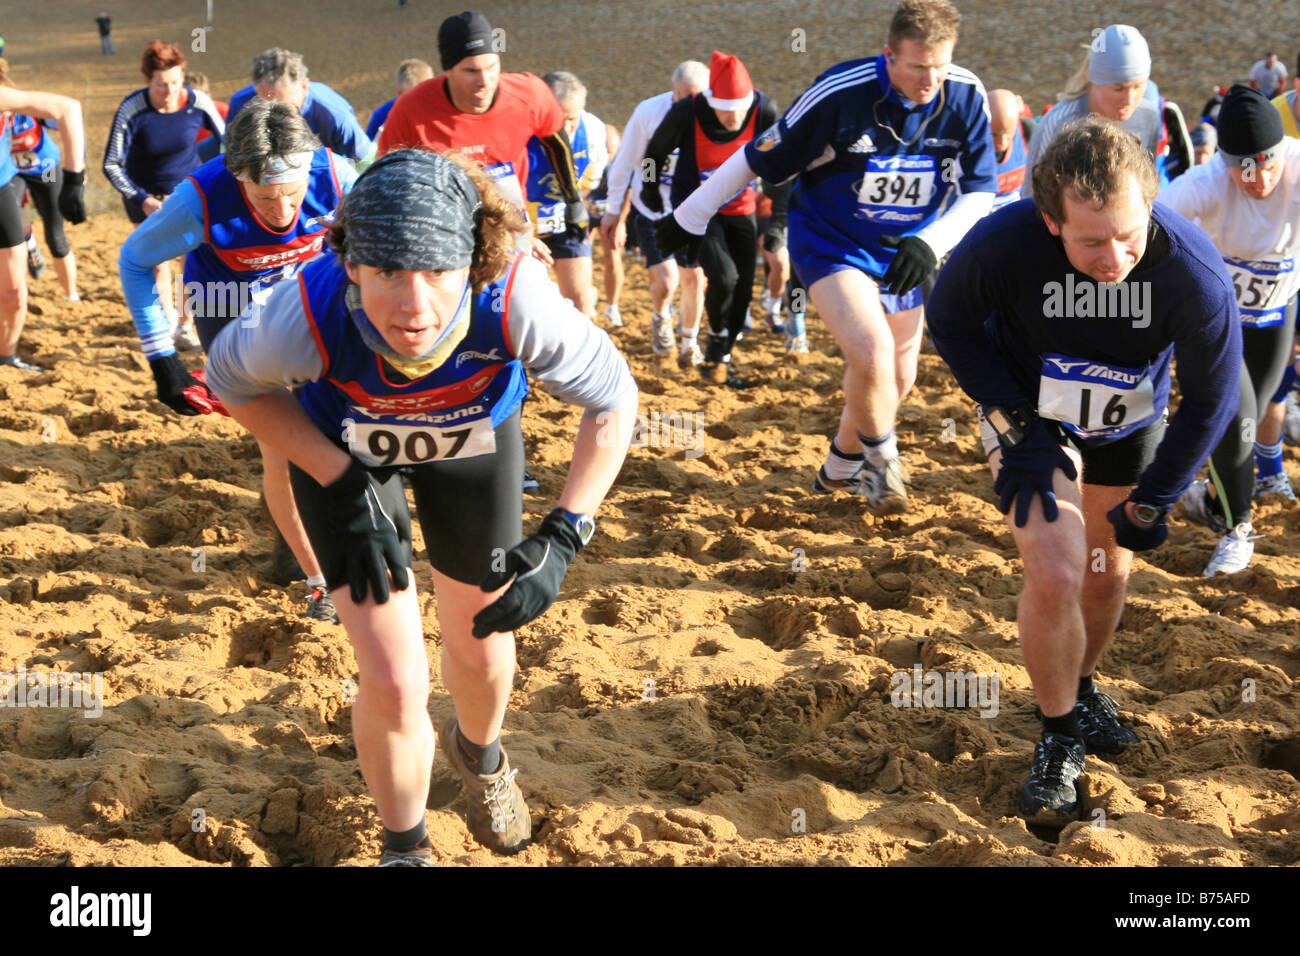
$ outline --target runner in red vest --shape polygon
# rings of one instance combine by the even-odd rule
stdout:
[[[1022,105],[1013,92],[1003,89],[994,89],[988,96],[998,181],[997,192],[993,208],[997,209],[1022,199],[1022,189],[1026,177],[1028,152],[1027,147],[1028,137],[1025,133],[1025,119],[1021,113]]]
[[[714,51],[710,66],[710,90],[675,102],[652,137],[645,155],[655,163],[656,178],[643,184],[641,198],[646,207],[656,212],[663,209],[658,183],[671,152],[680,150],[672,185],[671,201],[675,208],[731,156],[780,119],[776,104],[768,95],[755,90],[745,65],[736,57]],[[701,265],[707,280],[705,306],[711,329],[701,373],[706,380],[739,388],[749,385],[731,370],[731,353],[748,314],[755,271],[756,193],[753,181],[717,210],[696,250],[684,250],[690,265]],[[788,187],[764,184],[764,190],[773,200],[773,209],[764,237],[764,247],[773,250],[780,246],[785,229]]]

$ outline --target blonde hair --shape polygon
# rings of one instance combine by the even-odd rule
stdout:
[[[9,76],[9,64],[4,58],[0,58],[0,84],[12,88],[17,88]]]
[[[1092,87],[1089,77],[1090,68],[1091,48],[1089,47],[1081,65],[1073,75],[1067,80],[1065,89],[1057,93],[1057,101],[1072,101],[1088,95]]]
[[[889,27],[888,40],[890,47],[896,51],[904,39],[913,39],[925,46],[936,46],[949,41],[956,43],[961,19],[961,15],[949,0],[903,0],[894,14]]]

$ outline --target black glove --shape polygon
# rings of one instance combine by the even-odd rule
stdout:
[[[390,592],[387,572],[391,572],[394,590],[406,590],[408,583],[405,557],[395,524],[383,508],[367,470],[358,460],[352,459],[348,469],[340,478],[323,488],[329,500],[328,519],[330,537],[338,546],[322,569],[329,587],[336,588],[345,580],[350,584],[352,601],[359,604],[366,599],[368,584],[377,604],[386,603]]]
[[[578,532],[554,510],[544,519],[536,533],[505,553],[505,570],[489,572],[480,585],[484,592],[494,592],[515,577],[511,587],[493,603],[479,612],[474,619],[473,636],[482,639],[494,633],[513,631],[543,614],[555,600],[567,570],[582,545]]]
[[[769,225],[762,237],[762,241],[763,249],[770,253],[775,253],[781,250],[785,246],[786,236],[786,231],[785,227]]]
[[[1000,469],[994,485],[994,492],[999,495],[999,511],[1008,515],[1013,499],[1016,504],[1015,526],[1024,527],[1027,523],[1034,494],[1041,494],[1044,514],[1048,522],[1056,521],[1059,513],[1053,488],[1054,473],[1059,467],[1071,481],[1077,479],[1077,471],[1071,459],[1038,417],[1033,417],[1022,441],[1012,448],[1003,448]]]
[[[664,211],[662,194],[660,193],[658,181],[643,182],[640,194],[643,205],[650,211],[654,213],[660,213]]]
[[[84,198],[84,171],[72,172],[65,169],[63,173],[63,184],[57,200],[58,209],[63,218],[68,222],[75,225],[83,223],[86,218]]]
[[[581,200],[566,202],[565,219],[566,225],[570,231],[576,235],[585,235],[589,224],[589,216],[585,203]]]
[[[917,287],[932,274],[938,263],[935,253],[925,241],[916,236],[881,236],[879,241],[882,246],[898,250],[881,281],[888,293],[895,295],[903,295]]]
[[[660,255],[667,257],[678,251],[684,252],[688,259],[693,262],[697,260],[700,246],[704,237],[690,233],[679,224],[672,213],[654,221],[653,228],[656,247]]]
[[[1113,507],[1107,514],[1107,519],[1114,525],[1117,544],[1132,551],[1142,551],[1154,549],[1161,545],[1168,537],[1168,527],[1166,522],[1167,510],[1163,512],[1155,523],[1150,525],[1135,523],[1129,519],[1126,508],[1127,500]],[[1128,500],[1135,500],[1131,496]]]
[[[191,404],[183,393],[185,389],[191,387],[204,387],[191,374],[175,353],[166,357],[150,359],[149,363],[157,388],[157,397],[161,402],[180,414],[188,416],[199,415],[200,411]]]

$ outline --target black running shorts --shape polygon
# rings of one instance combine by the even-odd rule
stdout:
[[[494,556],[517,545],[522,540],[522,483],[524,451],[518,410],[495,429],[496,449],[493,454],[458,460],[435,462],[406,467],[370,469],[384,508],[397,527],[408,568],[412,559],[411,518],[402,480],[404,475],[412,488],[430,562],[436,570],[459,582],[478,585],[491,569]],[[323,566],[328,568],[341,543],[331,535],[327,519],[329,503],[319,484],[309,475],[291,463],[290,474],[297,507],[315,553]],[[343,580],[326,580],[330,590],[340,590],[348,584]]]

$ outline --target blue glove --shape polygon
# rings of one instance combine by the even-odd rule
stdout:
[[[1044,516],[1048,522],[1055,521],[1059,515],[1053,484],[1054,473],[1059,467],[1071,481],[1077,479],[1077,471],[1070,457],[1038,418],[1034,416],[1023,440],[1012,448],[1003,448],[1000,469],[994,485],[994,492],[999,495],[999,510],[1004,514],[1008,514],[1014,499],[1016,506],[1015,525],[1023,528],[1027,523],[1034,494],[1042,495]]]
[[[1120,546],[1136,552],[1154,549],[1162,544],[1168,538],[1168,528],[1166,523],[1167,511],[1151,526],[1132,522],[1128,517],[1125,500],[1107,512],[1107,518],[1115,528],[1116,541]]]

